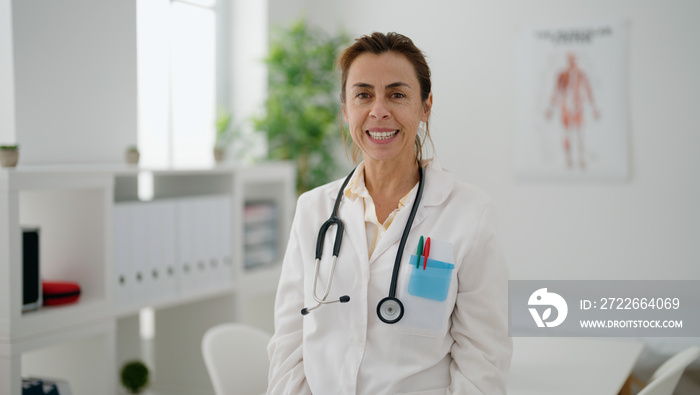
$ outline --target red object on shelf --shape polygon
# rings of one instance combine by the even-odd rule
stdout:
[[[80,285],[74,282],[56,281],[42,281],[43,305],[46,306],[51,306],[67,304],[77,302],[81,293]]]

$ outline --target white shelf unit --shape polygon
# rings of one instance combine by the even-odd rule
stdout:
[[[274,265],[256,270],[244,270],[242,209],[248,201],[266,200],[275,202],[278,214],[279,252],[284,251],[291,222],[296,194],[294,168],[290,163],[279,162],[250,166],[221,166],[204,169],[160,169],[148,170],[124,166],[80,166],[24,167],[0,171],[0,395],[21,394],[21,377],[32,376],[56,377],[68,380],[75,394],[123,394],[118,382],[118,370],[122,363],[133,358],[144,359],[153,369],[151,392],[158,393],[212,393],[200,353],[201,336],[210,327],[221,322],[244,321],[272,330],[272,303],[280,270],[281,260]],[[228,210],[224,216],[231,226],[229,239],[231,259],[226,281],[186,292],[175,291],[164,296],[153,292],[148,299],[136,300],[127,305],[117,302],[118,284],[115,263],[115,210],[121,204],[139,204],[137,180],[145,174],[153,180],[152,205],[162,202],[195,200],[209,196],[228,197]],[[41,229],[40,254],[42,279],[77,281],[81,286],[82,293],[78,303],[22,313],[22,267],[21,226],[37,226]],[[143,340],[139,334],[139,312],[147,306],[155,311],[155,338]],[[246,303],[260,304],[263,299],[263,309],[253,314],[246,313]],[[164,255],[178,257],[177,252]]]

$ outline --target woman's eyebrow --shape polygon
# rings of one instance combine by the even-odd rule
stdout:
[[[394,82],[394,83],[388,85],[387,84],[386,89],[398,88],[397,87],[411,88],[409,84],[402,82]]]
[[[370,84],[366,83],[356,83],[352,86],[355,88],[361,88],[374,89],[374,86]]]
[[[399,87],[403,87],[410,88],[410,85],[404,82],[393,82],[395,83],[388,84],[385,89],[390,89]],[[374,89],[374,86],[368,83],[356,83],[352,86],[356,88],[361,88]]]

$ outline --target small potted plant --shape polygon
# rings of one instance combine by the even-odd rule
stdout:
[[[216,132],[215,146],[214,147],[213,152],[215,160],[218,163],[224,161],[227,146],[230,144],[234,137],[236,130],[231,128],[232,114],[228,111],[222,108],[217,111],[217,117],[215,122]]]
[[[121,384],[132,394],[136,394],[141,392],[148,385],[149,379],[149,369],[143,362],[136,360],[125,363],[122,368],[120,374]]]
[[[128,164],[137,164],[139,163],[140,155],[139,151],[136,145],[132,145],[127,148],[127,149],[125,153],[125,159]]]
[[[5,167],[15,167],[18,161],[19,153],[18,145],[0,145],[0,166]]]

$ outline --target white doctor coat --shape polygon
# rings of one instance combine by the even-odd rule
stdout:
[[[342,198],[338,214],[344,224],[345,231],[328,300],[350,295],[349,303],[324,305],[305,316],[300,315],[301,308],[316,306],[313,296],[316,239],[320,227],[330,216],[342,179],[305,193],[299,198],[282,269],[275,306],[275,332],[268,346],[270,365],[268,394],[489,394],[504,394],[512,349],[507,329],[507,271],[502,252],[494,233],[494,214],[490,198],[478,188],[457,182],[451,174],[433,161],[426,167],[424,192],[403,254],[396,295],[405,307],[404,316],[398,323],[391,325],[381,322],[376,312],[378,302],[388,295],[395,256],[415,195],[398,214],[369,257],[365,232],[363,200]],[[453,266],[445,301],[435,301],[413,295],[407,290],[412,268],[408,260],[415,252],[421,235],[437,241],[433,245],[452,246]],[[322,296],[328,279],[336,227],[331,227],[326,236],[317,292]]]

